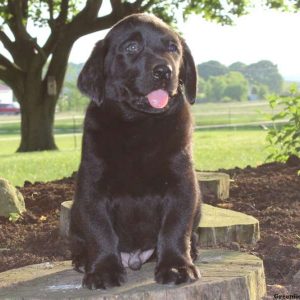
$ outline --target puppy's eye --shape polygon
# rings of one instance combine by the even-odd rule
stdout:
[[[176,44],[172,42],[170,42],[168,46],[168,51],[171,52],[178,52],[178,48]]]
[[[125,47],[125,51],[129,54],[134,54],[140,51],[140,46],[138,42],[136,41],[130,41],[132,42],[128,42]]]

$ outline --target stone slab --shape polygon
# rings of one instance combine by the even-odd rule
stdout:
[[[127,281],[123,286],[105,290],[90,291],[81,287],[82,274],[78,273],[72,269],[69,261],[33,265],[0,273],[0,299],[81,299],[110,300],[114,299],[125,300],[143,299],[144,300],[168,300],[209,299],[244,300],[257,300],[262,298],[266,292],[266,287],[263,263],[259,258],[248,254],[225,250],[218,249],[216,250],[201,250],[199,260],[195,263],[198,265],[202,275],[201,279],[191,284],[176,285],[161,285],[154,282],[154,271],[155,263],[151,262],[144,265],[140,271],[133,271],[127,268]]]
[[[255,244],[260,238],[259,221],[255,218],[246,214],[227,209],[220,208],[205,204],[202,204],[202,218],[199,225],[198,230],[200,245],[205,246],[215,246],[235,242],[243,244]]]
[[[246,244],[254,244],[260,239],[259,223],[257,219],[251,216],[238,212],[211,206],[212,205],[202,204],[202,218],[198,229],[200,246],[213,246],[235,242]],[[69,233],[70,211],[72,205],[72,201],[66,201],[61,204],[60,225],[60,234],[65,237],[67,237]]]

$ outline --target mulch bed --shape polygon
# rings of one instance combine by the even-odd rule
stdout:
[[[286,292],[299,292],[291,289],[293,277],[300,269],[300,249],[296,247],[300,242],[300,177],[297,172],[300,168],[299,160],[290,160],[287,164],[273,163],[254,168],[248,167],[244,169],[220,170],[229,174],[232,179],[229,199],[221,203],[211,195],[204,195],[205,202],[249,214],[255,217],[260,221],[261,239],[255,246],[239,245],[234,245],[234,248],[238,247],[241,251],[246,251],[263,258],[270,295],[276,285],[282,285]],[[23,187],[19,188],[25,199],[26,206],[28,210],[23,219],[14,223],[0,217],[0,272],[7,270],[41,262],[65,260],[71,259],[67,243],[59,235],[59,214],[61,202],[72,199],[74,191],[74,176],[57,181],[44,183],[38,182],[34,183],[26,182]],[[233,245],[223,245],[231,247]]]

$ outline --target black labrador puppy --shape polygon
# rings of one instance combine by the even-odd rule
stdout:
[[[195,232],[200,218],[200,194],[193,167],[191,152],[191,143],[192,127],[189,104],[194,102],[196,91],[196,72],[194,62],[189,49],[183,39],[158,18],[144,14],[134,14],[116,24],[104,39],[98,42],[80,74],[78,81],[78,88],[92,100],[87,110],[85,119],[81,162],[78,175],[74,204],[71,211],[70,233],[73,264],[77,270],[84,269],[83,286],[93,289],[104,288],[120,285],[125,279],[125,266],[137,270],[155,251],[157,260],[155,278],[158,283],[173,283],[178,284],[197,280],[201,275],[193,263],[197,256],[197,236]]]

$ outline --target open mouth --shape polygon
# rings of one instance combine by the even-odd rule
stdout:
[[[127,95],[128,99],[126,102],[131,108],[137,111],[153,114],[159,114],[169,110],[170,107],[172,102],[173,97],[165,90],[163,89],[157,89],[152,91],[146,95],[144,95],[134,96],[131,91],[127,88],[123,86],[123,91],[125,95]]]
[[[169,95],[167,91],[160,89],[151,92],[145,96],[140,96],[132,98],[132,99],[129,103],[130,106],[134,109],[145,113],[156,114],[160,114],[165,112],[169,110],[173,98]]]

